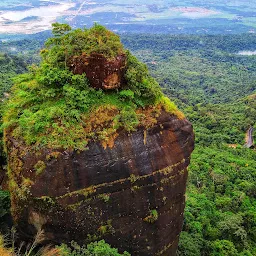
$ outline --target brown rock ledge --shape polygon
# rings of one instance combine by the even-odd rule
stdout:
[[[106,90],[119,88],[124,82],[124,77],[126,65],[126,54],[121,54],[114,58],[109,60],[101,54],[93,53],[89,55],[83,54],[80,56],[74,56],[70,61],[70,67],[71,71],[75,74],[81,74],[85,73],[90,83],[93,88],[102,89]]]

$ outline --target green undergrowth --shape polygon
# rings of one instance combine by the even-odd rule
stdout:
[[[65,24],[54,23],[52,32],[54,36],[47,40],[45,44],[46,48],[42,50],[42,54],[44,59],[49,63],[53,64],[59,67],[65,66],[70,58],[84,54],[91,55],[89,54],[94,53],[103,54],[106,58],[110,59],[116,57],[116,56],[125,52],[124,48],[120,40],[118,35],[108,30],[103,26],[96,24],[90,29],[78,29],[72,30],[69,25]]]
[[[103,240],[100,241],[91,243],[86,246],[80,246],[76,243],[73,242],[71,245],[71,248],[64,244],[60,245],[62,246],[57,247],[61,256],[122,256],[120,255],[126,256],[130,256],[130,254],[126,251],[122,254],[118,253],[118,249],[113,248]]]
[[[96,23],[91,29],[80,30],[82,29],[72,30],[69,26],[62,24],[54,24],[53,32],[55,36],[46,42],[46,47],[42,52],[42,63],[38,66],[32,66],[29,73],[18,76],[15,81],[11,96],[6,105],[3,118],[4,122],[3,126],[7,135],[23,141],[25,146],[32,148],[48,147],[54,148],[84,149],[90,140],[101,140],[105,146],[116,138],[118,130],[124,129],[128,132],[134,131],[148,119],[147,126],[153,125],[162,108],[171,113],[176,114],[179,118],[183,118],[182,114],[178,112],[174,103],[164,96],[158,84],[148,73],[147,67],[128,52],[124,50],[119,37]],[[111,59],[121,53],[125,53],[127,57],[125,80],[122,89],[109,91],[97,90],[91,87],[85,75],[75,75],[68,69],[67,64],[72,56],[94,52],[100,53]]]
[[[48,245],[42,246],[45,240],[45,234],[43,230],[39,230],[38,232],[31,242],[31,243],[22,242],[19,244],[17,243],[16,230],[12,229],[10,232],[9,236],[3,236],[0,232],[0,255],[3,256],[57,256],[132,256],[127,252],[119,253],[118,249],[114,248],[103,240],[98,241],[87,244],[81,246],[72,240],[70,246],[63,244],[58,246],[54,246]]]
[[[4,215],[5,216],[11,212],[9,211],[10,205],[10,196],[9,192],[0,190],[0,207],[1,205],[0,212],[0,226],[2,223]],[[1,231],[1,227],[0,229]]]

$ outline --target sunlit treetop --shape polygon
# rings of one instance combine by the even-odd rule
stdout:
[[[92,53],[96,53],[103,54],[107,58],[113,58],[125,52],[125,51],[118,35],[108,30],[103,26],[96,24],[90,29],[78,29],[72,30],[69,25],[65,24],[54,23],[52,33],[55,36],[47,40],[45,44],[46,48],[41,52],[44,62],[52,65],[56,65],[60,67],[64,65],[65,66],[71,57],[76,56],[83,54],[89,55]]]

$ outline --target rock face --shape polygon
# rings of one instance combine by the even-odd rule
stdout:
[[[93,53],[88,56],[86,55],[77,56],[73,57],[70,61],[70,68],[74,74],[81,74],[85,73],[89,81],[91,86],[98,89],[104,89],[106,90],[119,88],[122,83],[123,85],[126,63],[126,56],[123,54],[118,55],[117,57],[110,60],[105,57],[101,54]]]
[[[81,152],[69,151],[57,151],[45,149],[36,154],[24,152],[21,144],[9,138],[8,146],[9,168],[19,170],[13,177],[20,188],[12,191],[12,212],[19,229],[27,236],[33,236],[39,228],[45,230],[46,238],[54,242],[69,242],[73,240],[83,243],[99,239],[104,239],[113,246],[129,252],[134,256],[166,255],[170,256],[175,255],[183,222],[184,198],[187,176],[187,168],[194,145],[194,136],[191,124],[186,119],[181,120],[174,116],[162,111],[155,126],[147,130],[141,129],[130,134],[120,132],[112,148],[103,148],[100,143],[94,142],[90,143],[87,150]],[[19,191],[24,191],[24,196],[20,196]]]
[[[0,189],[8,190],[7,181],[7,177],[5,167],[6,163],[4,158],[2,154],[1,155],[2,151],[2,148],[0,147]]]
[[[5,176],[6,178],[4,171],[0,165],[0,189],[4,186],[5,180]]]
[[[245,138],[245,147],[249,148],[253,148],[254,147],[254,143],[253,134],[254,129],[255,128],[251,127],[247,130]]]

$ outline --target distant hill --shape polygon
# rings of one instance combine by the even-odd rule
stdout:
[[[29,34],[39,32],[50,29],[50,24],[55,21],[66,22],[75,27],[91,26],[95,22],[100,23],[117,32],[135,32],[158,33],[191,34],[223,34],[246,33],[254,33],[256,30],[256,2],[252,1],[237,1],[233,0],[221,1],[220,0],[210,1],[189,0],[181,2],[177,0],[172,1],[164,0],[143,0],[139,1],[131,0],[124,2],[120,0],[102,0],[88,1],[80,0],[62,1],[58,0],[54,1],[24,0],[13,0],[7,1],[5,0],[0,2],[0,34]]]

